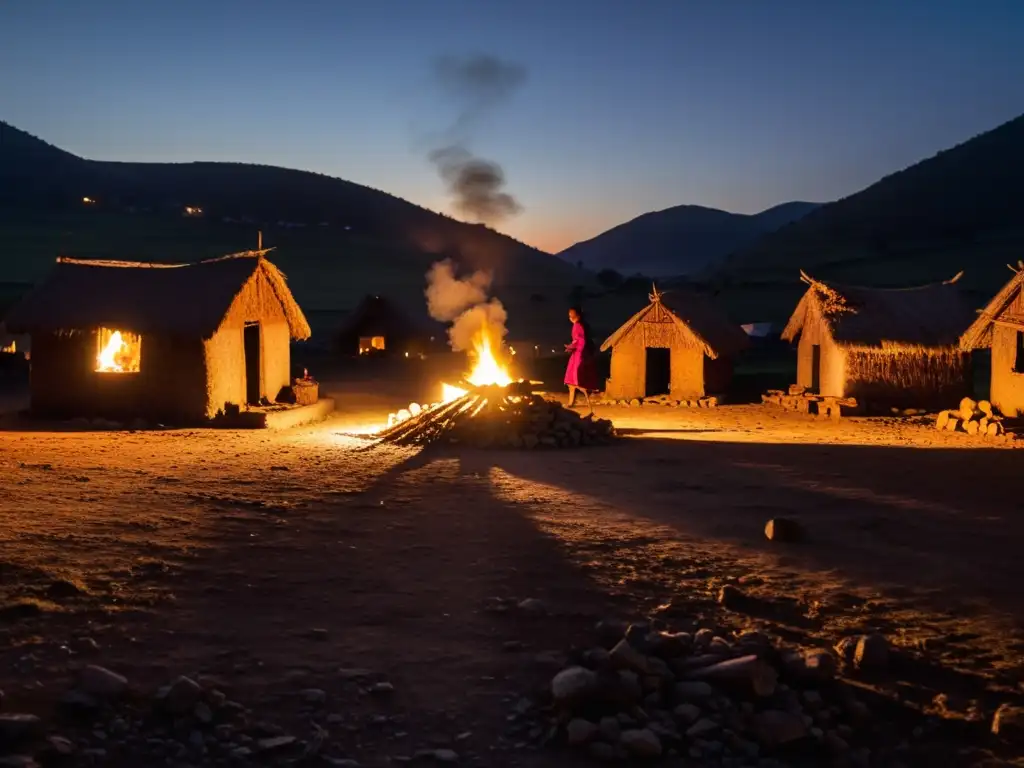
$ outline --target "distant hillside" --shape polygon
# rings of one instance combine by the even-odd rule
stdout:
[[[640,273],[657,276],[691,274],[719,261],[738,249],[748,246],[763,235],[801,218],[818,207],[817,203],[791,202],[779,205],[755,215],[736,214],[700,206],[684,205],[645,214],[586,241],[578,243],[559,253],[559,257],[573,264],[580,262],[590,270],[612,269],[624,275]]]
[[[85,196],[97,202],[91,207],[106,212],[132,212],[180,216],[186,206],[200,206],[206,219],[245,221],[254,225],[279,223],[290,228],[326,226],[348,233],[409,247],[425,253],[453,255],[470,267],[492,269],[500,282],[517,282],[521,276],[539,273],[561,282],[579,280],[578,271],[543,252],[483,226],[462,223],[378,190],[324,175],[269,166],[207,162],[165,164],[88,161],[66,152],[0,121],[0,209],[22,209],[63,213],[83,209]]]
[[[798,222],[782,228],[726,259],[716,274],[721,284],[796,281],[800,267],[816,276],[875,284],[906,284],[945,278],[965,268],[964,285],[983,293],[995,289],[1005,279],[1005,260],[1016,261],[1024,251],[1024,115],[883,179],[857,193],[817,209]]]

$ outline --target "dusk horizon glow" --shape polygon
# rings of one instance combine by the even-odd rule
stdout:
[[[463,138],[471,152],[499,164],[523,212],[494,224],[496,229],[552,253],[648,212],[688,204],[751,214],[791,200],[827,202],[853,194],[881,178],[1002,124],[1024,112],[1024,4],[1008,0],[968,4],[948,0],[894,5],[874,0],[827,9],[805,0],[790,0],[743,10],[659,0],[626,5],[603,0],[497,2],[380,0],[369,5],[306,0],[289,3],[184,0],[143,4],[114,0],[65,7],[54,0],[4,3],[0,16],[0,119],[87,159],[155,162],[232,161],[297,168],[364,184],[448,215],[456,211],[428,155],[432,142],[458,122],[460,108],[432,78],[434,63],[444,57],[491,56],[525,70],[521,84],[477,117]]]

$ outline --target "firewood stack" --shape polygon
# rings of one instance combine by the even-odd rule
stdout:
[[[807,391],[803,386],[793,384],[789,386],[787,393],[781,390],[769,390],[763,394],[761,399],[763,404],[776,406],[806,414],[815,415],[836,420],[841,418],[843,408],[855,411],[858,407],[857,399],[851,397],[845,398],[818,395]]]
[[[404,445],[442,442],[472,445],[483,448],[570,448],[607,443],[614,439],[614,429],[610,420],[586,417],[530,391],[529,382],[520,382],[505,386],[466,387],[468,393],[448,403],[430,405],[415,414],[409,408],[409,417],[392,424],[376,435],[382,441]]]
[[[987,400],[975,401],[970,398],[966,397],[961,400],[959,410],[948,410],[940,412],[936,420],[936,429],[954,432],[960,431],[972,435],[978,435],[986,437],[997,437],[1006,434],[1004,417],[996,413],[991,403]]]

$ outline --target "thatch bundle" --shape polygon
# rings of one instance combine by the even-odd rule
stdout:
[[[614,438],[614,428],[609,420],[586,417],[530,391],[528,383],[516,383],[506,386],[470,387],[466,394],[448,403],[422,406],[413,403],[403,416],[376,435],[382,441],[400,444],[427,444],[439,442],[467,444],[477,447],[529,449],[540,448],[566,448],[608,443]]]

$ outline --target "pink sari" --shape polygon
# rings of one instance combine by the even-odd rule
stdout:
[[[596,365],[592,355],[589,351],[584,326],[579,322],[574,322],[572,330],[572,342],[568,348],[571,353],[567,365],[564,381],[566,385],[578,387],[590,391],[597,391],[599,387]]]

